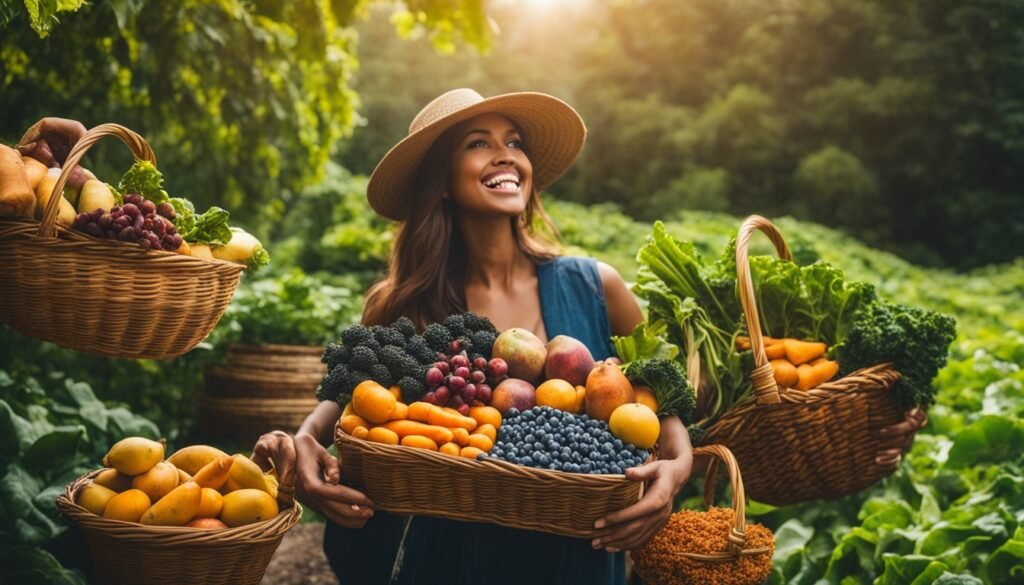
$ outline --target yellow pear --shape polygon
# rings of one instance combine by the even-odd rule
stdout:
[[[117,493],[108,488],[94,482],[88,484],[81,489],[78,496],[78,504],[96,515],[103,515],[105,509],[108,503]]]
[[[22,160],[25,166],[26,174],[31,188],[35,191],[42,178],[48,173],[48,168],[41,162],[31,157],[26,156],[22,156]]]
[[[193,519],[198,511],[202,500],[202,489],[193,481],[189,481],[176,488],[154,504],[142,515],[141,523],[145,525],[172,526],[183,526]]]
[[[241,526],[270,519],[277,515],[279,510],[276,501],[264,491],[257,489],[240,489],[224,496],[220,519],[229,526],[234,527]]]
[[[36,218],[41,219],[46,206],[49,200],[60,173],[59,169],[54,168],[49,170],[47,174],[41,179],[36,189],[37,202],[36,211]],[[58,213],[57,221],[65,225],[70,226],[74,221],[76,214],[74,207],[67,198],[61,196]]]
[[[112,447],[102,461],[105,466],[112,467],[122,474],[133,476],[142,474],[151,469],[158,463],[162,461],[164,456],[164,443],[155,441],[141,437],[129,437],[118,442]]]
[[[77,208],[78,213],[88,213],[98,208],[108,211],[115,206],[115,198],[109,187],[104,183],[98,180],[90,179],[83,184],[80,193]]]
[[[130,489],[112,497],[108,502],[104,510],[103,515],[105,518],[130,522],[138,523],[143,515],[151,506],[151,502],[148,496],[140,490],[134,489]]]
[[[214,447],[206,445],[193,445],[182,448],[171,455],[167,460],[180,470],[183,470],[191,476],[193,476],[201,469],[212,461],[221,457],[227,457],[226,453]]]

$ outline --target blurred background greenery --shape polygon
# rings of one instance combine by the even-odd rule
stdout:
[[[204,369],[222,362],[226,347],[235,342],[321,345],[360,317],[363,291],[386,267],[393,226],[372,214],[365,200],[366,177],[423,105],[447,89],[472,86],[483,94],[537,90],[563,98],[579,110],[590,129],[584,154],[544,197],[569,253],[594,255],[633,279],[636,253],[657,218],[675,235],[716,256],[747,213],[775,217],[800,262],[826,259],[890,298],[956,315],[959,331],[929,424],[897,474],[868,491],[839,501],[776,509],[752,503],[747,512],[776,530],[779,541],[771,583],[837,584],[1010,583],[1024,574],[1024,459],[998,446],[1024,440],[1024,192],[1024,3],[1007,0],[408,0],[399,3],[358,0],[183,0],[0,0],[0,142],[12,144],[43,115],[75,118],[90,126],[114,120],[143,134],[154,147],[170,193],[231,210],[233,222],[263,237],[273,255],[270,270],[246,276],[225,317],[203,345],[175,360],[115,360],[75,352],[0,330],[0,582],[89,582],[87,558],[72,555],[51,500],[69,479],[94,466],[107,445],[128,433],[167,437],[177,447],[193,439]],[[111,182],[130,165],[127,148],[104,142],[89,152],[84,164]]]

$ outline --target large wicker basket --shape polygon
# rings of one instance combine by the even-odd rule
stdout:
[[[210,333],[228,306],[244,266],[220,260],[207,260],[165,251],[146,251],[136,244],[97,238],[56,224],[60,197],[50,197],[40,223],[26,219],[0,220],[0,254],[4,268],[0,273],[0,320],[25,335],[50,341],[62,346],[102,356],[139,359],[175,357],[193,348]],[[53,191],[61,194],[70,174],[90,147],[105,136],[115,136],[124,142],[137,158],[157,164],[151,148],[141,136],[117,124],[103,124],[88,131],[72,148]]]
[[[263,433],[273,429],[296,431],[306,417],[318,404],[313,392],[327,372],[326,365],[320,362],[324,347],[270,344],[258,345],[233,344],[228,348],[226,363],[208,368],[205,373],[203,388],[199,398],[200,410],[200,430],[205,436],[232,439],[251,444]]]
[[[275,551],[286,532],[298,522],[302,514],[302,508],[297,502],[271,519],[250,525],[219,530],[209,530],[181,527],[149,526],[106,518],[93,514],[76,503],[78,492],[100,472],[96,471],[79,478],[67,486],[57,500],[57,507],[62,516],[80,527],[89,545],[95,564],[96,574],[101,583],[109,585],[179,585],[189,583],[209,585],[258,585]]]
[[[510,527],[578,537],[589,537],[597,519],[635,503],[641,497],[642,483],[625,480],[625,475],[579,474],[525,467],[490,458],[481,461],[442,454],[427,450],[365,441],[349,436],[336,425],[335,442],[341,463],[343,482],[364,492],[378,509],[394,513],[442,517],[458,520],[493,523]],[[441,485],[443,489],[430,488]]]
[[[755,500],[775,505],[785,505],[817,499],[830,499],[865,489],[892,472],[893,466],[875,461],[878,451],[899,447],[893,438],[884,438],[878,431],[904,418],[899,402],[890,390],[900,376],[891,364],[881,364],[860,370],[807,391],[778,387],[766,354],[748,259],[749,240],[755,231],[760,230],[769,237],[781,259],[792,260],[791,254],[780,232],[764,217],[750,216],[740,228],[736,251],[738,287],[756,364],[750,375],[755,394],[733,408],[706,430],[701,442],[725,444],[734,454],[745,474],[747,494]]]
[[[739,466],[729,449],[721,445],[706,445],[694,450],[694,457],[709,457],[704,486],[704,506],[713,506],[718,465],[725,463],[732,490],[733,525],[724,543],[723,550],[707,553],[678,551],[673,547],[659,548],[659,544],[666,544],[656,538],[634,553],[634,568],[647,585],[671,585],[710,582],[708,578],[715,573],[716,566],[731,563],[744,563],[746,559],[756,559],[753,564],[763,566],[766,577],[771,563],[770,559],[774,551],[774,542],[764,546],[752,546],[748,541],[745,511],[746,497]],[[750,567],[734,567],[735,574],[748,575],[753,572]],[[732,579],[723,579],[722,582],[735,583]]]

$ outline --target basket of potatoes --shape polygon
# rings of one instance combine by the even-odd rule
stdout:
[[[186,446],[165,459],[164,443],[140,437],[129,437],[115,444],[103,460],[105,467],[80,477],[67,486],[56,502],[61,515],[81,529],[91,550],[99,580],[113,585],[129,584],[152,585],[199,583],[211,585],[258,585],[283,535],[301,519],[302,507],[293,501],[291,485],[280,485],[273,471],[266,473],[250,459],[240,454],[230,455],[208,445]]]

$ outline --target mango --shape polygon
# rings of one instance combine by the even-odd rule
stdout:
[[[103,464],[108,467],[112,467],[122,474],[132,476],[139,475],[151,469],[164,458],[164,443],[155,441],[141,437],[128,437],[115,444],[103,459]]]
[[[267,493],[267,488],[262,469],[254,462],[246,456],[237,453],[229,470],[227,478],[223,486],[223,492],[228,493],[243,489],[258,489]]]
[[[150,470],[133,478],[132,483],[132,488],[141,490],[149,496],[151,501],[155,502],[159,500],[169,493],[179,485],[179,477],[178,470],[171,464],[167,462],[159,462]]]
[[[616,408],[622,405],[635,402],[635,395],[632,385],[623,373],[618,365],[608,362],[601,362],[588,375],[585,388],[584,405],[586,413],[591,417],[607,422]]]
[[[229,472],[237,455],[220,457],[206,465],[196,473],[192,479],[203,488],[212,488],[217,491],[222,487],[228,478]]]
[[[55,168],[50,170],[39,182],[36,189],[37,204],[35,213],[37,219],[41,220],[46,206],[50,199],[61,170]],[[66,187],[64,191],[66,195],[60,199],[57,221],[62,224],[69,226],[73,223],[76,216],[74,205],[66,198],[76,196],[74,191]]]
[[[170,456],[167,460],[179,469],[183,470],[191,476],[193,476],[203,467],[212,461],[218,458],[227,456],[227,454],[219,449],[206,445],[194,445],[180,449]]]
[[[217,490],[204,486],[201,490],[201,499],[199,508],[194,517],[195,518],[215,518],[219,516],[222,508],[223,501],[223,497]]]
[[[108,501],[103,513],[104,518],[124,521],[138,523],[143,515],[151,506],[151,502],[148,496],[140,490],[134,489],[130,489],[126,491],[116,495]]]
[[[93,179],[89,179],[83,185],[80,192],[77,207],[78,213],[88,213],[96,209],[101,209],[108,211],[115,206],[115,198],[109,187],[103,182]]]
[[[224,496],[220,519],[229,526],[234,527],[241,526],[270,519],[277,515],[279,511],[277,503],[267,492],[257,489],[239,489]]]
[[[104,510],[109,502],[117,493],[110,489],[101,485],[92,482],[83,487],[80,491],[78,497],[78,504],[96,515],[103,515]]]
[[[202,499],[202,489],[193,481],[189,481],[173,490],[150,507],[141,517],[141,523],[145,525],[170,526],[183,526],[193,519],[199,510]]]
[[[131,489],[133,477],[119,473],[116,469],[109,468],[103,470],[93,479],[93,483],[106,487],[118,493]]]

